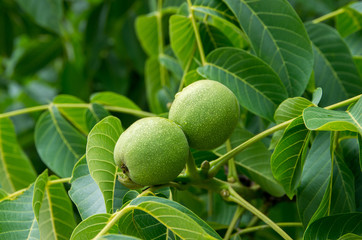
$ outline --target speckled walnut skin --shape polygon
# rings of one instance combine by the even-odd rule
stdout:
[[[189,148],[187,140],[183,132],[179,126],[168,119],[157,117],[149,117],[138,120],[122,133],[116,144],[114,152],[114,157],[116,165],[136,184],[146,186],[164,184],[176,178],[185,166],[189,153]]]
[[[234,130],[238,122],[240,113],[239,105],[236,96],[225,86],[218,82],[210,80],[200,80],[189,85],[176,95],[175,99],[171,106],[169,114],[169,118],[181,126],[189,142],[190,147],[200,150],[207,150],[212,149],[224,143]]]

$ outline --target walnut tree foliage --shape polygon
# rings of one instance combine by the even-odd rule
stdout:
[[[294,0],[78,0],[1,0],[0,5],[0,239],[231,239],[358,239],[362,234],[362,1]],[[191,150],[191,154],[183,172],[175,179],[167,184],[130,190],[117,180],[121,170],[114,163],[113,154],[115,143],[124,130],[138,119],[153,116],[166,117],[176,94],[190,84],[203,78],[221,82],[234,93],[240,105],[240,119],[234,132],[224,144],[209,151]]]

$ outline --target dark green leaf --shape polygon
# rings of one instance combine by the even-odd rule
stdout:
[[[321,202],[327,187],[329,186],[329,182],[331,170],[330,141],[330,133],[319,133],[314,141],[306,160],[304,167],[300,185],[297,190],[297,202],[299,214],[301,219],[304,226],[308,226],[309,221],[315,212],[318,208]]]
[[[282,139],[280,140],[273,153],[271,159],[271,165],[272,171],[274,176],[277,180],[283,187],[287,195],[291,198],[294,196],[296,188],[299,184],[303,168],[306,150],[309,137],[310,133],[306,128],[303,122],[302,116],[293,120],[284,132]]]
[[[322,23],[316,24],[309,23],[305,25],[313,44],[315,62],[314,66],[315,80],[315,85],[322,88],[323,92],[323,96],[320,103],[321,106],[326,106],[359,94],[362,92],[362,81],[353,62],[351,54],[346,44],[336,30]]]
[[[60,34],[61,27],[63,15],[63,2],[60,0],[15,0],[25,12],[39,25],[53,32]]]
[[[35,42],[30,45],[21,56],[17,62],[14,69],[14,75],[21,77],[34,74],[38,71],[45,67],[62,53],[62,47],[60,39],[56,39],[49,37],[39,39]]]
[[[101,92],[99,93],[93,94],[90,99],[92,103],[97,103],[105,105],[114,106],[125,108],[140,110],[140,109],[133,101],[126,97],[113,92]]]
[[[15,192],[15,191],[29,186],[36,178],[36,173],[30,161],[19,145],[16,136],[15,130],[12,121],[8,118],[0,118],[0,181],[1,187],[5,190],[10,193]]]
[[[162,80],[161,71],[161,66],[158,60],[158,58],[149,58],[146,63],[145,70],[145,81],[147,98],[149,106],[152,112],[157,113],[161,113],[166,111],[167,110],[166,106],[162,105],[158,98],[158,93],[162,87]]]
[[[271,66],[279,76],[287,90],[290,97],[302,95],[308,83],[313,67],[313,55],[310,41],[301,20],[287,0],[252,1],[240,0],[224,0],[235,15],[248,38],[255,53],[258,56]]]
[[[219,48],[211,52],[207,57],[207,63],[205,66],[198,68],[200,74],[209,79],[221,82],[232,90],[238,99],[239,103],[250,111],[271,121],[273,121],[273,116],[278,104],[284,100],[287,96],[286,91],[279,78],[271,68],[260,59],[240,49],[232,48]]]
[[[282,188],[279,184],[274,178],[271,169],[270,164],[270,160],[271,154],[262,142],[257,142],[250,146],[246,149],[234,157],[236,162],[241,168],[243,173],[249,178],[253,181],[260,185],[262,189],[266,191],[275,196],[281,196],[285,194]],[[241,128],[236,128],[230,138],[231,147],[234,148],[254,136],[253,134]],[[214,152],[219,155],[225,154],[227,151],[225,144],[217,148],[216,148]]]
[[[351,233],[348,233],[344,235],[337,239],[340,240],[360,240],[361,238],[362,237],[355,234]]]
[[[70,177],[75,164],[85,152],[86,141],[86,137],[79,132],[64,119],[57,108],[53,106],[46,112],[41,115],[35,127],[35,143],[38,153],[45,164],[53,171],[62,177]]]
[[[88,108],[85,116],[87,125],[89,132],[95,125],[95,124],[102,120],[104,118],[110,115],[108,111],[101,105],[96,103],[92,103],[89,108]]]
[[[336,239],[343,235],[347,233],[352,233],[356,234],[360,236],[362,235],[362,213],[348,213],[344,214],[340,214],[332,216],[325,217],[317,220],[310,225],[305,232],[304,236],[304,240],[327,239]]]

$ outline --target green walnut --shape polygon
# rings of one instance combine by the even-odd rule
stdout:
[[[120,181],[130,188],[136,188],[142,186],[146,186],[164,184],[175,179],[185,166],[189,153],[189,148],[187,140],[181,128],[176,124],[168,119],[157,117],[147,117],[139,120],[135,122],[121,134],[116,144],[114,151],[114,159],[116,164],[123,172]]]
[[[210,80],[200,80],[187,86],[180,92],[176,94],[175,99],[171,106],[169,114],[169,119],[180,125],[188,140],[190,147],[200,150],[207,150],[212,149],[224,143],[231,134],[236,126],[237,125],[240,113],[239,105],[236,97],[229,88],[218,82]]]

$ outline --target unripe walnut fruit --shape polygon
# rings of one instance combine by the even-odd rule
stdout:
[[[237,124],[240,114],[239,105],[236,97],[229,88],[218,82],[210,80],[200,80],[187,86],[180,92],[176,94],[175,99],[171,106],[169,114],[169,119],[180,125],[188,140],[190,147],[200,150],[207,150],[212,149],[222,144],[230,136]]]
[[[189,148],[187,140],[181,128],[176,124],[168,119],[157,117],[147,117],[139,120],[135,122],[127,129],[122,133],[117,142],[114,151],[114,159],[117,166],[130,178],[124,181],[128,186],[130,181],[138,185],[146,186],[164,184],[176,178],[183,169],[189,154]]]

